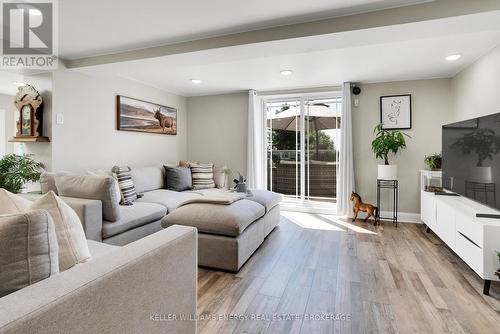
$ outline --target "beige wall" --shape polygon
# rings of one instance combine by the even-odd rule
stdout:
[[[500,45],[488,54],[484,56],[453,78],[451,83],[453,98],[454,115],[454,120],[458,121],[500,112]]]
[[[14,118],[16,109],[14,105],[14,101],[15,97],[12,95],[0,94],[0,110],[4,110],[5,114],[5,122],[0,130],[0,132],[2,139],[5,144],[6,148],[6,153],[13,153],[13,144],[8,142],[15,134],[15,123]]]
[[[226,165],[235,173],[239,171],[246,176],[247,146],[247,129],[248,93],[238,93],[236,94],[230,94],[209,96],[191,97],[187,98],[188,120],[188,157],[190,161],[209,162],[213,162],[218,166]]]
[[[371,142],[374,138],[373,129],[380,121],[380,109],[379,98],[384,95],[407,94],[412,94],[412,130],[404,130],[412,137],[407,140],[407,149],[397,156],[390,158],[390,163],[397,164],[399,171],[400,193],[400,212],[407,213],[420,213],[419,170],[425,168],[423,160],[425,155],[436,152],[441,152],[441,125],[451,122],[452,114],[449,79],[428,80],[368,84],[361,86],[363,92],[358,97],[361,105],[353,110],[353,143],[356,189],[360,194],[365,202],[376,203],[376,188],[377,164],[384,162],[376,160],[371,150]],[[382,206],[382,210],[387,210],[391,207]]]
[[[159,166],[164,163],[173,163],[186,158],[186,135],[187,130],[186,105],[186,99],[182,97],[148,86],[136,82],[114,77],[92,77],[70,70],[61,70],[53,73],[53,102],[54,108],[52,136],[53,158],[53,170],[84,171],[97,168],[110,169],[114,164],[134,166]],[[116,130],[116,94],[137,98],[177,108],[178,112],[178,134],[174,136],[120,131]],[[64,113],[64,125],[55,124],[56,113]]]

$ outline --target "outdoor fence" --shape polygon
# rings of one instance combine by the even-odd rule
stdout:
[[[308,167],[306,164],[306,195],[307,193],[307,178],[309,178],[309,196],[313,197],[336,198],[336,177],[337,165],[333,163],[311,163]],[[296,190],[297,184],[300,188],[300,176],[299,167],[292,163],[274,163],[271,173],[268,174],[268,178],[272,178],[272,190],[285,195],[296,195]]]

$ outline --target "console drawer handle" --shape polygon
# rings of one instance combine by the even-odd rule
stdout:
[[[467,240],[471,243],[475,245],[477,247],[481,249],[482,249],[482,248],[469,238],[465,235],[459,231],[458,233],[461,235]]]

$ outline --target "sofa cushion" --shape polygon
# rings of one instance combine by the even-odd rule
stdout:
[[[162,219],[162,227],[166,228],[174,224],[190,226],[196,227],[200,233],[204,233],[237,237],[250,225],[265,214],[265,208],[257,202],[241,199],[229,205],[224,205],[204,203],[193,203],[182,206]]]
[[[71,174],[68,172],[62,171],[57,173],[44,171],[46,172],[41,173],[39,181],[40,183],[41,193],[44,194],[48,193],[50,191],[54,191],[55,194],[58,195],[57,187],[55,181],[55,176],[58,175]]]
[[[120,206],[120,219],[115,222],[103,221],[103,238],[107,238],[146,224],[157,221],[164,217],[168,210],[163,206],[158,204],[152,203],[135,202],[133,206]]]
[[[121,247],[107,244],[100,242],[91,240],[87,240],[87,245],[88,243],[89,250],[92,256],[92,260],[96,260],[95,259],[106,255],[113,251],[121,249]]]
[[[270,210],[281,202],[282,198],[280,194],[273,192],[265,190],[260,190],[252,189],[251,192],[254,195],[252,196],[247,197],[248,200],[251,200],[256,202],[262,205],[266,208],[266,213],[270,211]]]
[[[78,263],[87,261],[91,256],[89,251],[82,224],[78,216],[72,208],[70,207],[52,191],[51,191],[32,203],[29,209],[33,210],[40,209],[48,211],[54,223],[57,240],[59,247],[59,270],[62,271],[69,269]]]
[[[190,168],[186,167],[166,166],[164,166],[166,178],[165,179],[166,186],[168,190],[177,191],[181,191],[190,190],[192,187],[192,181],[191,172]]]
[[[0,187],[0,214],[11,214],[23,212],[31,205],[30,201],[8,191]]]
[[[112,172],[113,171],[106,171],[99,169],[98,170],[92,171],[87,171],[87,175],[94,176],[109,177],[113,177],[113,180],[114,178],[116,184],[114,188],[115,188],[115,197],[117,198],[121,198],[121,193],[118,181],[114,176]]]
[[[162,166],[158,167],[151,167],[131,168],[131,174],[137,193],[141,194],[145,192],[160,189],[165,188],[164,179],[164,170]]]
[[[59,272],[58,253],[58,244],[54,224],[52,219],[46,210],[35,210],[28,212],[0,216],[0,297],[1,297],[51,276]]]
[[[116,190],[117,182],[111,177],[83,175],[69,174],[67,175],[56,175],[56,185],[60,196],[73,197],[87,199],[101,200],[102,204],[102,209],[103,219],[110,221],[116,221],[120,218],[119,203],[120,199],[116,197],[118,192]]]
[[[161,205],[168,209],[168,212],[172,212],[183,202],[187,200],[195,198],[201,196],[200,194],[193,192],[188,191],[186,192],[179,192],[163,189],[159,189],[161,190],[156,190],[147,192],[143,194],[144,196],[136,201],[137,202],[155,203]]]

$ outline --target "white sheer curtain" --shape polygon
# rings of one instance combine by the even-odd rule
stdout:
[[[254,90],[249,90],[248,115],[248,134],[247,157],[247,186],[254,189],[266,189],[266,145],[266,117],[263,106],[262,100],[257,96],[257,92]]]
[[[351,210],[350,196],[352,191],[356,191],[355,190],[352,136],[351,90],[351,83],[343,83],[343,90],[341,120],[340,145],[339,160],[337,174],[337,214],[343,216],[349,215]]]

